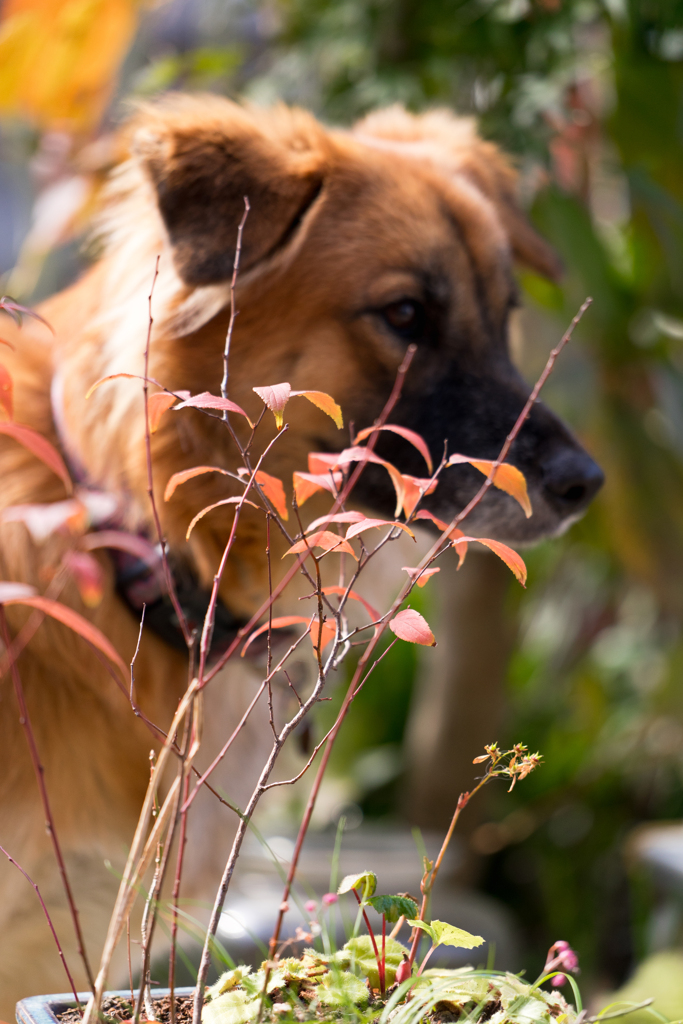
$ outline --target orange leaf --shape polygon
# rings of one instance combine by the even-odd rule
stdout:
[[[308,469],[311,474],[321,474],[331,470],[335,467],[337,461],[340,453],[330,453],[308,452]]]
[[[121,372],[119,373],[111,374],[99,379],[89,388],[86,394],[86,400],[89,399],[93,392],[99,388],[102,384],[111,380],[122,378],[129,379],[136,379],[145,380],[141,375],[129,373]]]
[[[329,642],[335,639],[336,635],[336,623],[323,620],[322,629],[319,626],[319,620],[315,618],[312,625],[310,635],[314,652],[318,651],[318,640],[320,637],[320,651],[322,652]]]
[[[255,387],[252,389],[262,400],[267,407],[273,412],[278,430],[283,426],[283,411],[291,395],[291,388],[288,382],[274,385],[259,387]]]
[[[402,567],[402,569],[407,572],[412,582],[416,582],[417,586],[421,588],[425,586],[431,576],[439,572],[441,568],[437,567],[426,568],[420,571],[419,567]]]
[[[182,471],[180,471],[172,475],[167,484],[164,494],[164,500],[169,501],[178,486],[179,486],[188,480],[200,475],[214,472],[229,476],[231,475],[228,471],[219,467],[209,466],[198,466]]]
[[[289,517],[284,488],[282,481],[278,478],[259,470],[255,475],[255,479],[260,486],[265,496],[271,503],[280,517],[287,522]]]
[[[0,584],[0,602],[5,605],[18,604],[35,608],[50,616],[65,625],[101,651],[115,664],[120,668],[125,679],[128,671],[121,658],[110,642],[99,629],[72,609],[58,602],[39,595],[29,596],[3,597],[2,590],[7,584]]]
[[[320,525],[332,523],[358,523],[365,520],[366,516],[359,512],[351,511],[334,514],[330,514],[320,517],[310,524],[306,529],[307,533],[313,530]]]
[[[9,420],[13,420],[13,383],[11,375],[4,365],[0,364],[0,405],[4,409]]]
[[[503,560],[513,573],[522,586],[526,586],[527,574],[526,566],[520,555],[508,546],[498,541],[489,538],[469,537],[463,537],[462,540],[458,540],[454,542],[456,547],[463,542],[475,542],[480,543],[486,546]]]
[[[382,426],[375,426],[366,428],[358,433],[354,441],[354,445],[379,431],[387,431],[392,432],[402,437],[414,446],[422,455],[426,462],[430,474],[433,473],[433,465],[430,452],[426,443],[420,435],[410,429],[396,425],[390,424],[386,424]]]
[[[416,513],[415,518],[417,520],[421,519],[425,520],[427,519],[431,521],[443,532],[448,529],[448,524],[434,515],[429,510],[421,510]],[[464,536],[464,532],[454,526],[447,535],[448,538],[453,539],[459,538]]]
[[[150,430],[151,433],[155,433],[162,415],[176,402],[176,396],[165,392],[158,392],[148,397],[148,411]]]
[[[293,485],[297,503],[300,507],[308,498],[320,490],[326,490],[335,495],[342,482],[342,473],[335,473],[313,474],[296,471],[293,475]]]
[[[332,398],[329,394],[318,391],[291,391],[290,397],[302,396],[306,398],[312,403],[332,418],[336,425],[340,430],[343,426],[343,420],[341,408]]]
[[[290,547],[283,557],[290,554],[296,554],[315,547],[319,547],[326,551],[345,552],[351,554],[354,559],[358,560],[356,555],[353,549],[349,543],[338,535],[330,531],[319,531],[306,538],[299,541]]]
[[[532,514],[532,508],[528,494],[525,477],[518,468],[508,463],[502,463],[496,466],[495,462],[491,460],[476,459],[459,455],[452,455],[446,464],[448,466],[465,463],[469,463],[481,472],[484,476],[488,477],[495,465],[495,470],[492,481],[495,486],[509,494],[517,500],[523,509],[528,519]]]
[[[74,577],[81,598],[86,606],[92,608],[100,604],[104,591],[104,577],[102,568],[97,560],[87,552],[72,550],[65,557],[64,562]]]
[[[256,629],[249,637],[243,647],[240,656],[243,658],[248,648],[256,638],[264,633],[270,628],[283,628],[292,625],[302,623],[309,624],[311,618],[300,616],[284,616],[273,618],[271,623],[266,623]]]
[[[374,607],[356,592],[352,590],[348,592],[348,598],[355,600],[362,604],[373,621],[377,620],[381,617]],[[323,594],[334,594],[342,596],[346,593],[346,588],[338,585],[332,585],[322,589]]]
[[[175,411],[186,408],[213,409],[236,413],[245,417],[248,421],[249,425],[253,427],[253,423],[242,408],[238,405],[230,400],[212,394],[208,392],[204,392],[193,396],[185,398],[176,408]]]
[[[389,623],[389,627],[397,637],[406,641],[427,646],[436,646],[436,640],[426,620],[416,611],[412,609],[406,609],[398,613]]]
[[[0,344],[3,344],[7,346],[13,351],[15,351],[15,346],[11,343],[5,339],[1,338],[0,339]]]
[[[207,514],[214,509],[225,505],[242,503],[247,504],[259,510],[259,506],[249,500],[239,496],[233,496],[214,503],[204,508],[198,513],[194,517],[188,527],[186,534],[186,539],[188,540],[196,524]]]
[[[394,521],[367,518],[363,521],[349,527],[345,536],[348,541],[366,530],[383,526],[397,527],[407,533],[415,540],[415,536],[413,532],[407,525]]]
[[[465,560],[468,550],[468,541],[460,538],[453,541],[453,546],[459,556],[459,560],[457,570],[461,568]]]
[[[62,480],[68,493],[72,493],[72,483],[66,466],[60,454],[46,438],[29,427],[13,422],[0,423],[0,434],[8,435],[21,444],[46,465]]]
[[[408,475],[402,473],[402,478],[404,489],[403,509],[406,516],[410,518],[415,508],[424,495],[432,493],[436,488],[438,480],[418,478]]]
[[[341,452],[337,457],[336,466],[342,467],[353,462],[369,462],[384,466],[389,473],[397,496],[395,515],[399,515],[403,506],[405,488],[402,474],[390,463],[363,446],[354,446]]]

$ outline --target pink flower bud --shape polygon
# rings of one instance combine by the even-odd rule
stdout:
[[[412,970],[411,965],[408,959],[404,958],[397,968],[395,976],[395,981],[398,985],[411,978],[412,974]]]
[[[334,904],[338,901],[338,894],[330,892],[322,895],[322,901],[323,905],[328,906]]]
[[[570,948],[569,943],[565,940],[559,940],[554,944],[554,948],[559,952],[560,951],[566,950]]]
[[[551,980],[551,985],[554,987],[562,987],[567,981],[567,977],[563,974],[556,974]]]
[[[558,958],[562,967],[571,972],[575,972],[578,968],[578,958],[575,952],[572,949],[568,948],[563,950],[558,954]]]
[[[317,909],[317,902],[314,900],[309,900],[304,904],[304,908],[307,913],[314,913]]]

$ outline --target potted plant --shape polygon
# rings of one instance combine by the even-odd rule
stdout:
[[[442,944],[475,949],[484,939],[430,917],[430,896],[459,816],[473,795],[492,779],[504,776],[514,785],[538,765],[540,757],[519,744],[504,752],[494,743],[477,759],[484,771],[471,793],[462,794],[437,859],[424,862],[420,904],[408,894],[377,894],[377,876],[371,869],[345,878],[323,907],[343,898],[357,903],[356,921],[346,942],[337,949],[320,908],[320,941],[303,949],[298,956],[283,956],[281,933],[302,847],[332,748],[352,701],[383,656],[379,645],[387,629],[400,641],[432,646],[437,643],[425,618],[405,604],[414,588],[424,586],[438,569],[436,560],[451,550],[463,561],[470,543],[483,543],[500,556],[523,585],[527,574],[522,558],[509,547],[493,539],[468,536],[459,526],[492,486],[507,491],[530,513],[524,476],[504,459],[587,302],[555,350],[495,461],[445,454],[436,467],[421,436],[390,421],[416,349],[409,346],[387,405],[373,426],[355,435],[351,446],[338,453],[315,453],[293,479],[295,531],[290,532],[283,482],[261,470],[263,458],[273,445],[287,441],[284,419],[290,400],[303,398],[340,423],[342,413],[332,397],[318,391],[293,392],[288,383],[257,385],[253,389],[263,402],[263,413],[254,424],[228,396],[228,360],[235,315],[233,278],[230,325],[225,346],[221,395],[175,393],[147,376],[152,308],[143,379],[149,488],[153,499],[151,435],[161,416],[190,407],[221,418],[243,464],[231,476],[241,487],[240,495],[218,503],[234,510],[234,525],[247,502],[263,512],[266,538],[275,527],[288,539],[289,568],[271,590],[267,604],[212,665],[208,657],[221,575],[235,539],[231,530],[200,633],[187,638],[196,669],[158,752],[119,890],[93,992],[78,994],[38,888],[73,994],[26,999],[16,1008],[20,1024],[110,1020],[167,1020],[184,1024],[247,1024],[264,1020],[360,1020],[412,1024],[420,1019],[478,1021],[552,1021],[569,1024],[583,1015],[579,993],[569,972],[576,970],[576,958],[565,942],[554,944],[541,977],[534,982],[484,969],[441,970],[431,957]],[[315,684],[282,727],[272,725],[273,743],[251,798],[242,811],[207,929],[196,986],[189,990],[174,986],[178,918],[177,887],[171,903],[169,989],[152,994],[149,965],[162,885],[170,868],[175,836],[184,832],[193,795],[187,785],[200,742],[202,692],[222,665],[264,635],[269,646],[262,692],[301,642],[310,643],[316,668]],[[210,988],[206,984],[218,923],[241,846],[257,805],[271,787],[272,772],[285,742],[320,700],[330,674],[358,644],[361,650],[336,721],[297,777],[311,769],[319,750],[324,747],[305,809],[266,960],[257,971],[243,966],[230,967]],[[406,567],[404,583],[388,609],[380,614],[353,589],[378,552],[422,519],[437,527],[438,537],[416,567]],[[478,494],[450,523],[443,522],[421,506],[422,497],[433,490],[449,466],[468,461],[484,476]],[[111,959],[141,893],[144,902],[140,940],[140,988],[134,992],[105,992]],[[386,469],[396,492],[396,515],[391,521],[372,518],[346,507],[359,476],[370,462]],[[422,454],[428,476],[408,476],[375,454],[374,446],[381,431],[396,431]],[[273,617],[273,604],[298,573],[310,584],[313,610],[299,616]],[[109,655],[106,639],[78,616],[43,598],[40,611],[59,618]],[[329,492],[332,505],[327,513],[304,526],[301,507],[314,492]],[[297,624],[303,630],[281,657],[272,655],[273,632]],[[196,475],[225,469],[203,466],[175,473],[166,485],[165,500]],[[253,455],[260,425],[270,410],[278,430],[257,458]],[[568,980],[575,987],[573,1008],[557,991],[542,989],[543,983]],[[326,582],[325,567],[337,557],[350,563],[335,585]],[[0,603],[36,604],[36,598],[1,586]],[[350,624],[348,610],[351,602],[361,605],[366,621]],[[246,444],[232,426],[230,415],[248,423]],[[381,916],[381,934],[375,936],[367,914],[371,907]],[[41,458],[59,469],[58,456],[45,441]],[[160,785],[174,753],[175,775],[164,793]],[[183,841],[176,852],[176,880],[183,870]],[[188,538],[196,522],[215,505],[200,510],[188,528]],[[373,547],[365,535],[382,530]],[[142,883],[153,864],[152,879],[146,889]],[[165,538],[157,538],[165,561]],[[165,572],[173,600],[172,574]]]

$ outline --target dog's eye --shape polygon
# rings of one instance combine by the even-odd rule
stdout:
[[[403,338],[415,338],[422,333],[425,323],[425,310],[423,305],[415,300],[407,299],[401,299],[384,307],[381,312],[384,319],[389,327]]]

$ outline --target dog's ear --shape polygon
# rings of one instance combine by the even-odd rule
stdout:
[[[158,206],[173,247],[175,266],[183,281],[192,286],[207,286],[227,281],[232,274],[238,227],[245,210],[244,197],[249,199],[250,209],[244,231],[240,267],[246,272],[286,243],[321,189],[324,137],[315,120],[301,111],[278,108],[269,112],[252,112],[216,96],[187,96],[176,94],[141,109],[132,125],[131,150],[144,167],[156,191]]]
[[[494,204],[516,259],[545,276],[557,281],[562,273],[562,263],[555,251],[533,228],[517,202],[517,174],[508,158],[493,144],[480,138],[473,118],[458,117],[445,110],[435,110],[416,116],[397,105],[370,115],[355,126],[354,134],[366,140],[373,140],[383,147],[394,147],[409,156],[427,161],[449,176],[463,176]]]

